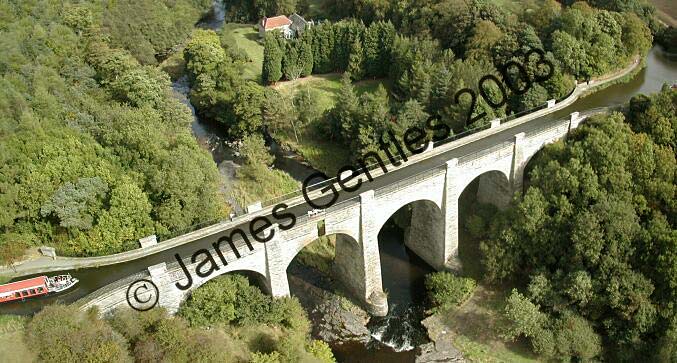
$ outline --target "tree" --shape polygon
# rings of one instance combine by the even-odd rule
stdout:
[[[292,81],[296,79],[300,76],[303,71],[303,65],[300,60],[298,51],[297,50],[297,42],[293,42],[291,43],[287,43],[286,50],[282,62],[282,71],[286,79]]]
[[[264,40],[264,57],[262,69],[262,79],[264,84],[271,84],[277,82],[282,76],[282,65],[283,53],[281,45],[282,41],[278,32],[266,32]]]
[[[361,44],[360,40],[356,39],[350,46],[350,53],[348,66],[346,71],[350,74],[353,80],[359,80],[363,78],[365,74],[364,55],[364,51]]]
[[[41,215],[46,216],[53,214],[57,217],[61,226],[67,228],[76,228],[82,230],[87,230],[92,227],[94,220],[94,216],[98,214],[102,206],[109,189],[107,184],[99,177],[93,178],[82,178],[78,180],[76,184],[68,182],[58,190],[50,200],[41,207]]]
[[[275,133],[287,131],[291,125],[292,127],[293,120],[297,117],[296,110],[293,106],[293,100],[287,94],[281,93],[273,89],[266,88],[265,91],[262,114],[263,120],[263,124],[270,132]]]
[[[250,135],[243,138],[242,143],[239,149],[241,155],[244,159],[246,165],[261,166],[268,166],[272,164],[274,158],[268,151],[265,145],[265,143],[262,137],[258,135]]]
[[[654,332],[662,330],[674,316],[675,280],[677,273],[674,267],[674,227],[669,221],[675,216],[674,177],[677,166],[674,153],[654,143],[648,135],[632,133],[622,114],[614,113],[590,118],[562,144],[546,147],[529,174],[530,186],[522,200],[516,202],[514,208],[493,218],[499,225],[481,245],[484,266],[490,279],[499,280],[526,273],[531,275],[530,296],[541,305],[541,311],[551,314],[551,338],[531,342],[550,351],[553,346],[559,354],[585,359],[598,356],[602,351],[600,334],[614,349],[605,354],[612,358],[631,358],[656,345]],[[629,109],[630,125],[649,109],[646,97],[637,97]],[[667,87],[658,99],[669,95]]]
[[[46,362],[102,361],[133,362],[126,348],[126,343],[121,335],[114,331],[106,322],[96,318],[96,313],[82,313],[74,306],[53,305],[47,306],[32,319],[26,328],[26,338],[29,346],[40,347],[36,352],[40,360]]]
[[[305,35],[311,33],[304,33],[304,36],[300,39],[299,44],[300,48],[299,53],[299,62],[301,66],[301,76],[304,77],[308,76],[312,74],[313,68],[314,63],[313,54],[310,35]]]
[[[236,123],[229,128],[229,134],[239,136],[253,133],[259,130],[263,126],[262,113],[262,109],[264,101],[264,89],[259,85],[251,81],[247,81],[237,90],[235,99],[233,101],[233,112]]]
[[[309,87],[304,87],[299,90],[294,99],[294,103],[298,114],[298,119],[302,126],[307,126],[316,120],[322,115],[317,101],[319,97],[313,92],[312,94]]]
[[[492,21],[482,20],[476,24],[473,31],[474,35],[468,39],[468,42],[465,47],[466,51],[465,53],[467,58],[484,59],[491,59],[491,50],[494,45],[502,39],[503,33]]]
[[[427,121],[430,115],[426,112],[418,101],[412,99],[407,101],[406,101],[398,113],[395,129],[397,135],[404,135],[405,132],[413,127],[418,127],[423,129],[426,121]]]

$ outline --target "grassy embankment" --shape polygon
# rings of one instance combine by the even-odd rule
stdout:
[[[0,315],[0,356],[4,362],[30,362],[35,361],[34,355],[27,347],[23,339],[27,319],[21,316],[7,315]]]
[[[347,164],[350,158],[350,151],[344,147],[328,140],[317,132],[317,125],[309,125],[299,135],[299,141],[297,143],[292,129],[273,135],[281,144],[291,148],[304,157],[310,165],[331,175],[336,173],[339,168]],[[272,87],[287,96],[292,96],[298,92],[312,92],[312,97],[316,100],[319,112],[323,112],[333,107],[336,101],[340,87],[341,74],[327,74],[323,75],[314,75],[293,81],[287,82],[280,82]],[[243,69],[243,75],[247,78],[260,82],[260,78],[263,59],[263,46],[258,40],[258,34],[252,25],[240,24],[225,24],[222,37],[231,37],[232,42],[247,54],[252,61],[246,64]],[[355,87],[358,94],[375,91],[380,84],[387,85],[383,80],[367,80],[355,83]],[[321,118],[316,122],[322,122]]]
[[[318,125],[310,124],[298,136],[298,143],[291,128],[274,136],[284,145],[291,148],[304,157],[313,167],[326,173],[331,176],[335,174],[340,167],[348,165],[351,157],[351,151],[335,141],[328,140],[318,132]],[[299,92],[310,92],[316,101],[320,112],[324,112],[334,107],[337,99],[341,84],[341,75],[337,73],[314,75],[293,81],[280,82],[273,87],[286,96],[293,96]],[[375,91],[382,84],[387,90],[389,86],[386,80],[365,80],[354,83],[357,95]],[[321,117],[315,122],[324,122]]]
[[[677,6],[675,6],[674,0],[651,0],[650,2],[655,6],[657,10],[656,12],[659,19],[668,25],[677,26]]]

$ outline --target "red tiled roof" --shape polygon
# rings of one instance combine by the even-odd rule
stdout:
[[[0,285],[0,293],[9,292],[18,290],[22,290],[28,288],[34,288],[39,286],[46,287],[46,280],[45,276],[37,277],[25,280],[9,283],[4,285]]]
[[[281,15],[279,16],[268,18],[264,18],[263,21],[263,25],[264,29],[272,29],[286,25],[288,25],[292,24],[292,21],[285,16]]]

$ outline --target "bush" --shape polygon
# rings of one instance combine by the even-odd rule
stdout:
[[[250,285],[246,277],[239,275],[226,275],[214,279],[194,291],[178,312],[183,317],[193,326],[211,326],[221,324],[234,324],[242,326],[249,326],[259,324],[275,324],[294,331],[300,331],[304,335],[310,332],[310,325],[305,312],[296,298],[283,298],[274,300],[262,292],[255,286]]]
[[[319,340],[313,340],[306,345],[306,350],[319,360],[320,362],[325,363],[332,363],[336,362],[331,349],[327,343],[323,341]]]
[[[538,305],[533,304],[530,300],[515,289],[513,289],[510,296],[507,300],[507,304],[504,311],[504,317],[507,321],[506,332],[503,334],[504,338],[512,340],[521,335],[531,338],[541,335],[545,327],[548,323],[548,315],[540,311]]]
[[[575,357],[577,361],[588,361],[595,357],[601,353],[601,338],[594,330],[588,321],[580,316],[567,312],[554,324],[554,328],[556,340],[556,345],[559,352],[558,356],[566,356]]]
[[[66,362],[131,362],[132,360],[127,350],[127,344],[123,337],[112,329],[105,321],[97,319],[97,314],[95,310],[90,313],[86,314],[78,310],[76,306],[51,305],[46,307],[34,316],[31,322],[27,325],[26,336],[28,345],[36,348],[38,360],[42,362],[53,362],[57,363]]]
[[[250,363],[280,363],[280,356],[279,352],[275,351],[274,352],[268,353],[264,353],[256,352],[252,353],[250,360]]]
[[[463,277],[458,277],[449,272],[434,272],[426,276],[425,284],[429,298],[434,310],[438,310],[447,309],[455,306],[459,306],[469,299],[472,295],[476,286],[475,280]]]

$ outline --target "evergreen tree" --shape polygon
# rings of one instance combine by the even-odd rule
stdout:
[[[312,44],[312,38],[304,34],[299,43],[299,63],[301,67],[301,77],[305,77],[311,75],[313,70],[314,61],[313,57]]]
[[[278,32],[273,31],[266,33],[264,41],[264,58],[262,68],[262,80],[264,84],[271,84],[277,82],[282,76],[282,63],[283,53],[281,47],[282,40]]]
[[[298,79],[302,72],[302,66],[299,59],[298,44],[299,42],[294,41],[286,44],[286,51],[283,56],[282,65],[282,72],[287,80],[293,80]]]
[[[349,61],[347,71],[351,76],[352,80],[359,80],[363,78],[365,73],[364,70],[364,51],[360,40],[357,39],[351,44],[350,49]]]

